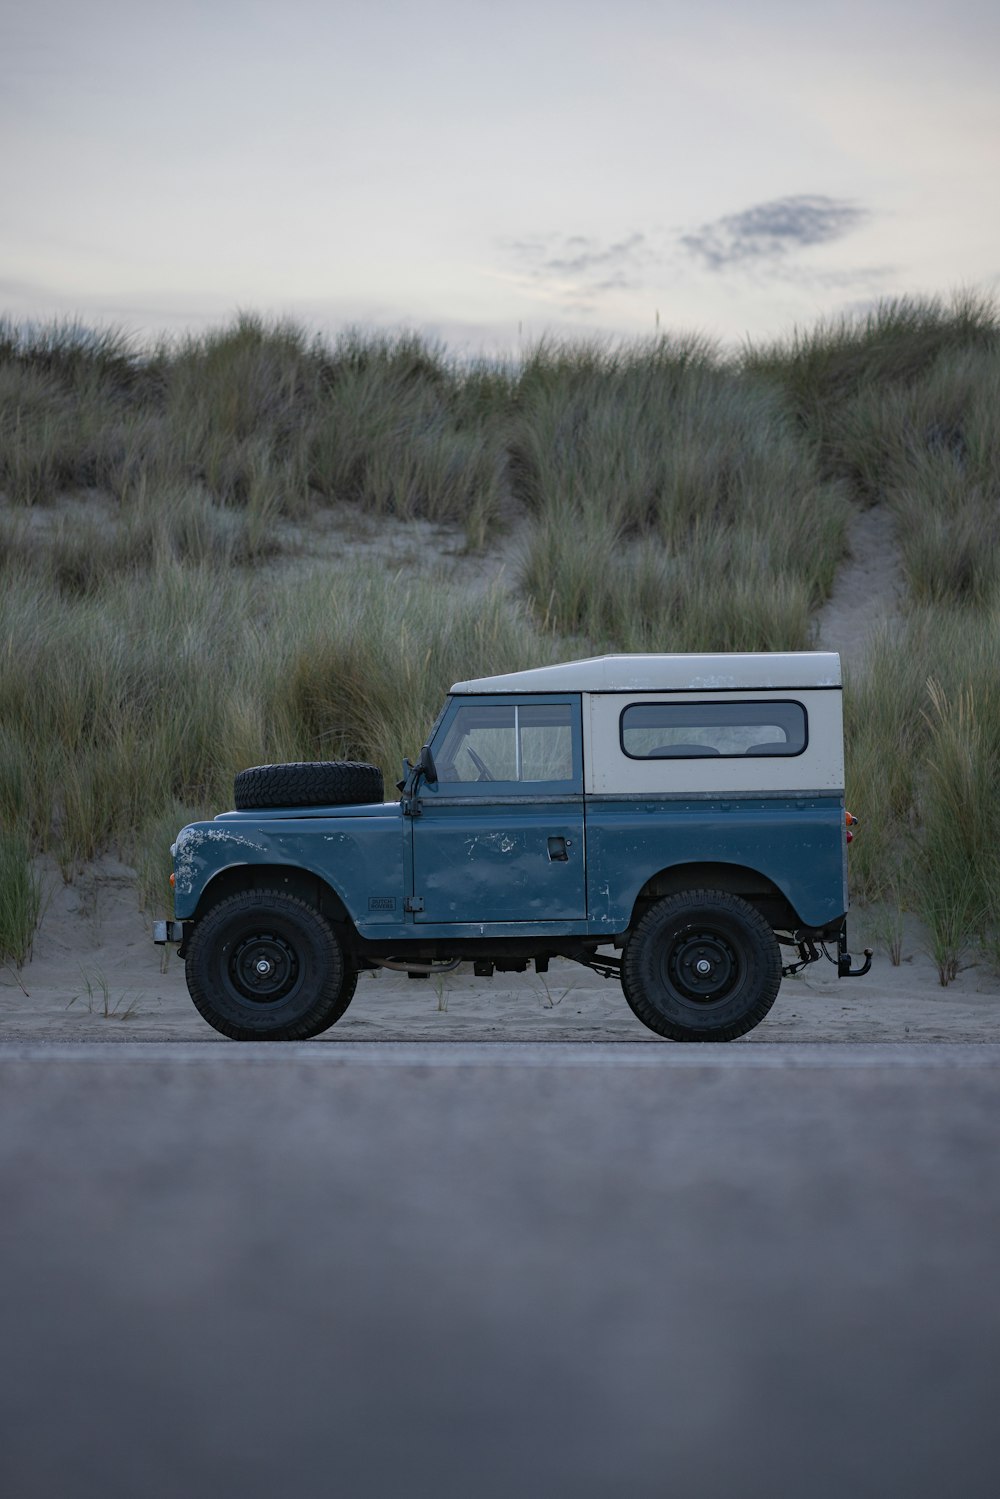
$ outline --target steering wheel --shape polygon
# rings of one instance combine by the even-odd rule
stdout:
[[[466,747],[468,753],[479,773],[478,779],[481,781],[492,781],[496,778],[477,753],[468,744]]]

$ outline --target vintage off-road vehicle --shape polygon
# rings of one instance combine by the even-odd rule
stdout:
[[[755,1027],[768,1013],[783,977],[826,954],[844,977],[868,972],[871,955],[856,969],[846,948],[848,826],[854,820],[845,812],[840,660],[834,653],[608,656],[457,683],[414,765],[405,760],[399,800],[385,803],[378,768],[346,762],[256,767],[236,776],[236,810],[184,828],[173,845],[175,919],[156,924],[155,941],[179,943],[194,1004],[214,1028],[235,1039],[306,1039],[328,1029],[352,999],[359,970],[383,965],[421,976],[471,962],[477,975],[545,968],[558,956],[619,979],[631,1009],[651,1029],[673,1040],[728,1041]]]

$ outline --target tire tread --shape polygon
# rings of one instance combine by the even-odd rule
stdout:
[[[344,761],[340,762],[292,762],[251,767],[238,772],[234,781],[234,803],[236,810],[256,810],[270,808],[381,803],[385,794],[382,771],[376,766],[361,762]]]

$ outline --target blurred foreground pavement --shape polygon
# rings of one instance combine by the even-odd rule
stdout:
[[[994,1397],[1000,1333],[1000,1045],[698,1047],[458,1043],[250,1046],[169,1042],[127,1046],[33,1042],[0,1046],[0,1492],[8,1499],[229,1499],[383,1496],[739,1499],[994,1496],[1000,1455]]]

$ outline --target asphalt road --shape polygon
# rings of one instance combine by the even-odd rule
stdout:
[[[1000,1333],[1000,1045],[703,1047],[456,1044],[255,1047],[220,1044],[16,1044],[0,1048],[0,1490],[6,1499],[226,1499],[497,1496],[849,1499],[995,1495],[1000,1451],[996,1414]]]

